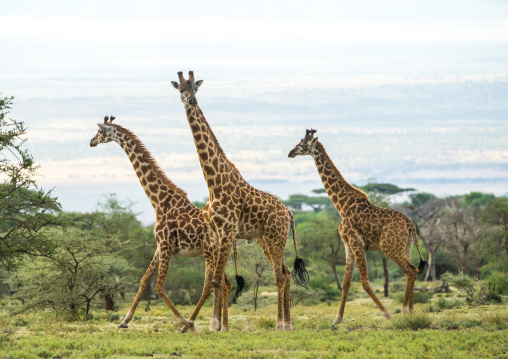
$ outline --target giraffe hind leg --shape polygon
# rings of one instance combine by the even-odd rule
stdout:
[[[406,314],[412,312],[413,302],[413,292],[415,279],[419,269],[411,263],[411,258],[410,254],[411,250],[411,243],[404,239],[404,241],[396,242],[394,243],[400,243],[400,245],[395,245],[387,246],[385,241],[381,241],[380,249],[402,269],[405,275],[406,285],[402,307],[402,314]],[[407,238],[407,234],[401,234],[400,238]]]
[[[283,272],[285,276],[284,295],[284,315],[283,313],[284,321],[284,330],[287,331],[291,331],[292,329],[291,317],[290,312],[290,290],[291,276],[287,266],[283,261]]]

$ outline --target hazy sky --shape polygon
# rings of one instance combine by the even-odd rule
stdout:
[[[14,1],[4,2],[0,16],[0,93],[17,97],[11,116],[30,126],[29,145],[41,167],[41,184],[55,188],[66,210],[91,210],[101,194],[115,191],[140,203],[140,211],[151,212],[124,153],[114,144],[90,150],[87,144],[96,131],[95,124],[106,114],[117,114],[119,123],[137,133],[171,177],[195,199],[202,199],[207,193],[178,94],[170,85],[177,71],[194,70],[198,78],[206,80],[198,95],[200,104],[228,155],[236,162],[246,178],[283,197],[295,191],[306,192],[320,184],[311,159],[287,160],[287,153],[301,137],[305,127],[318,126],[321,139],[348,178],[359,183],[371,177],[400,184],[419,184],[421,190],[432,190],[443,195],[473,189],[505,194],[508,182],[508,1],[250,1]]]

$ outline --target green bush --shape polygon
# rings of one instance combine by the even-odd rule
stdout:
[[[274,319],[261,317],[258,321],[258,324],[261,329],[271,329],[276,327],[276,323]]]
[[[481,321],[479,320],[466,320],[462,322],[462,326],[466,328],[476,327],[481,325]]]
[[[14,321],[14,325],[17,326],[26,326],[28,323],[29,322],[25,319],[21,317],[19,317]]]
[[[394,329],[398,329],[407,330],[405,329],[416,330],[430,328],[432,321],[428,314],[423,312],[415,312],[412,314],[404,315],[393,320],[392,325]]]
[[[320,290],[326,294],[328,300],[329,299],[333,299],[337,298],[340,294],[340,293],[337,287],[334,282],[330,282],[330,278],[328,276],[322,275],[317,275],[311,278],[311,288]]]
[[[460,322],[454,321],[455,320],[451,320],[449,321],[443,322],[443,327],[449,329],[458,329],[460,326]]]
[[[429,302],[433,295],[433,292],[425,292],[415,291],[413,294],[413,303],[422,303],[424,304]],[[403,303],[404,295],[404,293],[400,293],[396,295],[394,299],[396,299],[399,303]]]
[[[464,303],[463,302],[457,299],[451,300],[447,300],[443,298],[439,298],[435,303],[435,304],[438,308],[442,310],[445,309],[451,309],[462,305]]]
[[[109,316],[109,320],[110,322],[114,322],[120,320],[120,315],[116,313],[113,314],[109,313],[108,312]]]
[[[508,313],[491,312],[486,315],[486,316],[482,318],[482,323],[487,325],[488,326],[492,326],[497,329],[507,329],[508,327]]]
[[[472,306],[477,299],[479,295],[479,291],[476,280],[464,274],[454,275],[448,272],[441,275],[441,280],[449,282],[453,286],[457,288],[461,293],[465,295],[466,301]]]
[[[486,278],[485,282],[490,283],[491,287],[492,287],[494,292],[498,294],[508,294],[508,276],[504,273],[503,273],[496,271],[491,274]]]

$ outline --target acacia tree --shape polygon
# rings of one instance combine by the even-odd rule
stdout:
[[[406,212],[415,222],[419,237],[425,246],[428,252],[428,267],[425,276],[425,281],[437,281],[436,268],[436,252],[444,242],[444,236],[443,227],[441,223],[441,218],[443,214],[443,209],[446,205],[446,201],[442,199],[438,199],[434,194],[422,193],[410,194],[410,203],[404,207]]]
[[[508,198],[500,197],[492,200],[482,213],[481,217],[482,221],[490,227],[490,235],[493,241],[490,252],[491,257],[496,260],[504,258],[508,255]]]
[[[472,268],[474,276],[478,278],[480,273],[480,267],[485,256],[483,242],[485,238],[485,228],[480,221],[479,217],[479,212],[480,208],[469,206],[458,198],[450,197],[443,218],[445,227],[444,231],[446,243],[445,244],[448,254],[456,264],[458,268],[459,274],[465,274],[466,270]]]
[[[55,251],[50,255],[37,257],[18,270],[17,277],[22,284],[21,289],[15,296],[24,301],[25,309],[40,309],[51,308],[60,313],[67,314],[71,320],[77,319],[83,314],[88,316],[93,300],[101,293],[110,299],[114,298],[114,293],[132,284],[126,277],[130,271],[130,267],[126,260],[113,254],[121,249],[122,243],[115,237],[97,237],[76,228],[70,228],[66,230],[48,230],[48,234],[55,238],[59,244]],[[106,300],[105,306],[111,303]]]
[[[313,215],[311,219],[298,225],[297,231],[302,248],[311,258],[325,262],[331,270],[333,274],[335,282],[339,291],[342,291],[341,280],[338,275],[336,266],[345,264],[345,253],[338,228],[340,222],[340,218],[337,214],[330,211],[321,211],[320,213]]]
[[[39,167],[35,165],[31,154],[24,147],[27,130],[24,123],[6,117],[13,103],[13,97],[0,97],[0,267],[9,271],[18,267],[24,256],[49,255],[55,248],[55,242],[49,237],[44,235],[41,229],[49,226],[60,225],[61,221],[55,214],[61,210],[56,198],[52,196],[52,191],[45,191],[36,184],[34,178]]]

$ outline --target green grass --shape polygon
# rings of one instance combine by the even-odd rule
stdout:
[[[125,358],[149,357],[156,358],[181,357],[188,358],[370,358],[421,358],[426,357],[471,358],[508,357],[508,305],[498,305],[475,307],[460,306],[433,312],[429,310],[432,303],[415,305],[415,314],[404,316],[395,313],[401,306],[396,300],[381,298],[383,303],[392,315],[392,321],[386,321],[370,298],[361,297],[347,303],[343,323],[333,328],[332,323],[338,308],[338,302],[307,307],[299,305],[292,309],[293,332],[275,332],[276,305],[270,305],[255,312],[236,306],[230,307],[230,331],[226,333],[209,332],[208,327],[211,316],[211,307],[204,307],[196,322],[201,329],[199,334],[178,334],[180,327],[169,310],[161,303],[154,303],[150,312],[139,310],[129,329],[117,329],[119,323],[129,308],[122,308],[117,314],[93,311],[93,319],[85,322],[66,322],[49,312],[24,314],[10,316],[5,312],[0,317],[0,328],[8,328],[13,331],[0,346],[0,358],[102,358],[106,357]],[[185,316],[190,316],[193,306],[178,307]]]

